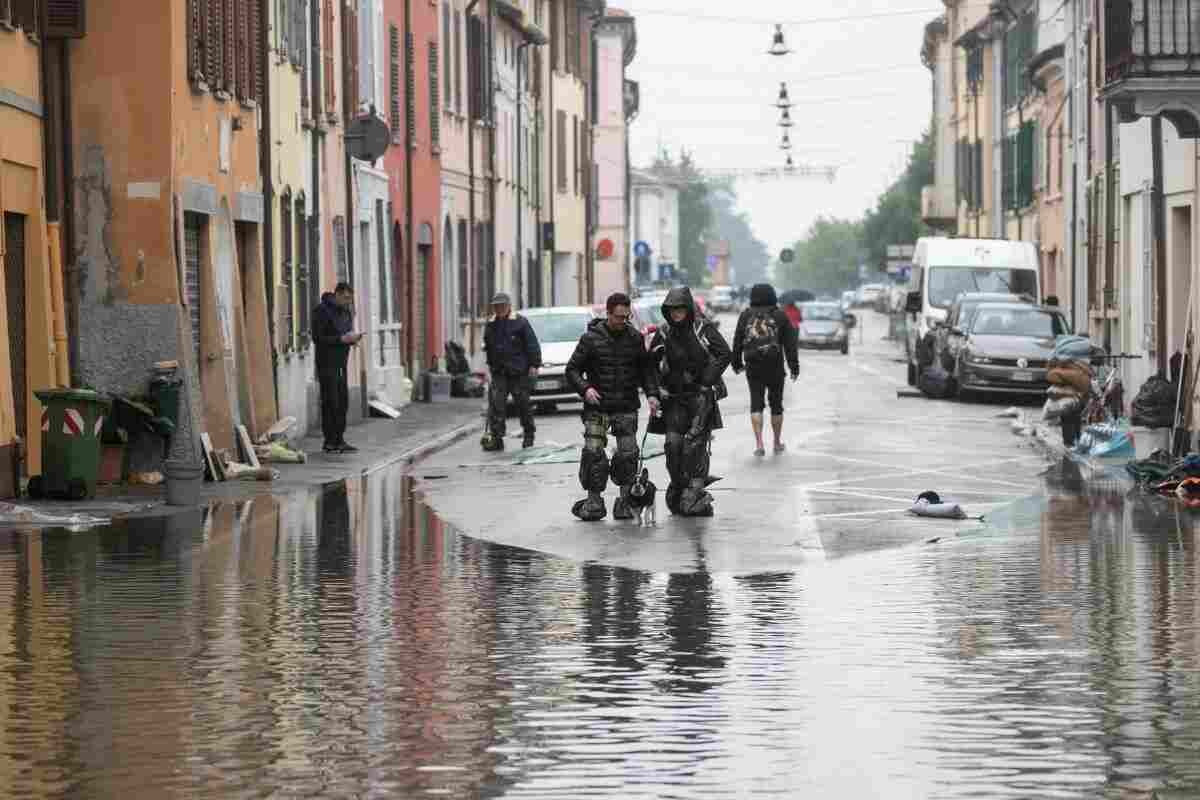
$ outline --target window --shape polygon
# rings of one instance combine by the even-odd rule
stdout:
[[[349,280],[345,217],[338,215],[333,220],[333,229],[336,276],[338,282],[344,282]]]
[[[281,196],[279,212],[281,243],[281,260],[280,277],[285,300],[280,310],[281,314],[278,340],[283,351],[288,353],[292,348],[292,331],[294,307],[294,295],[293,291],[294,277],[293,251],[292,196],[290,190],[285,190]]]
[[[1014,210],[1026,208],[1033,202],[1034,192],[1036,130],[1034,122],[1026,122],[1019,129],[1008,136],[1003,143],[1002,156],[1003,181],[1002,188],[1003,205],[1005,209]]]
[[[458,302],[460,313],[464,316],[469,315],[470,307],[468,287],[469,275],[468,242],[467,221],[460,219],[457,225],[458,288]]]
[[[1036,35],[1036,22],[1033,14],[1028,13],[1021,16],[1017,23],[1008,30],[1004,37],[1004,84],[1003,88],[1004,106],[1008,108],[1014,106],[1025,98],[1030,88],[1027,68],[1029,61],[1035,53]]]
[[[394,24],[389,26],[389,124],[391,131],[393,144],[398,144],[401,139],[401,73],[400,32],[398,27]]]
[[[487,45],[483,22],[479,17],[472,15],[468,20],[468,43],[467,52],[468,56],[469,108],[471,119],[485,121],[490,120],[491,108],[491,92],[490,55],[487,51]]]
[[[21,28],[26,34],[35,35],[40,31],[40,12],[37,0],[0,0],[0,20],[10,22],[15,27]]]
[[[463,109],[462,102],[463,87],[462,82],[462,20],[460,12],[456,11],[454,15],[453,63],[454,73],[452,84],[454,88],[454,105],[456,113],[461,114]],[[449,106],[449,90],[447,96],[447,103]],[[449,47],[449,40],[446,41]]]
[[[556,128],[555,132],[556,144],[556,184],[558,192],[563,193],[567,192],[567,129],[566,125],[567,119],[566,112],[560,109],[556,113]]]
[[[310,274],[308,231],[305,213],[305,196],[301,192],[294,200],[294,214],[296,253],[295,279],[296,291],[300,301],[298,327],[296,332],[300,339],[301,346],[307,344],[305,340],[309,333],[309,311],[308,307]]]
[[[335,74],[334,45],[334,3],[339,0],[323,0],[323,23],[322,50],[325,112],[328,118],[336,118],[336,97]]]
[[[406,256],[402,228],[398,220],[393,222],[392,231],[392,251],[391,256],[392,274],[391,279],[392,301],[392,322],[398,324],[402,322],[404,307],[404,265]],[[394,212],[389,202],[388,207],[388,214],[391,219]],[[398,348],[403,352],[403,347]]]
[[[572,141],[573,163],[573,188],[574,194],[578,196],[580,191],[580,163],[579,120],[577,116],[572,115]]]
[[[386,233],[384,213],[384,200],[375,200],[375,230],[376,262],[379,284],[379,321],[386,322],[389,318],[389,311],[388,306],[391,294],[389,283],[389,272],[387,268],[386,247]],[[364,263],[369,263],[366,252],[364,252]]]
[[[430,128],[430,145],[435,155],[440,149],[440,120],[439,109],[440,105],[439,94],[439,47],[437,41],[430,41],[428,45]]]
[[[357,117],[359,102],[358,96],[359,66],[359,44],[356,6],[346,4],[343,8],[342,42],[343,78],[343,115],[348,123]]]
[[[255,0],[189,0],[187,17],[188,77],[197,90],[223,91],[246,102],[261,101],[264,68],[258,45],[262,22],[259,5]],[[36,2],[16,3],[14,18],[21,25],[21,9],[27,7],[36,13]]]
[[[415,47],[412,32],[405,32],[405,71],[406,79],[405,83],[406,93],[405,101],[406,117],[406,128],[410,148],[416,146],[417,138],[417,129],[415,103]]]
[[[360,68],[357,73],[358,82],[359,106],[382,105],[378,103],[375,94],[376,59],[375,48],[375,15],[371,0],[359,0],[359,13],[357,21],[359,26],[359,44],[356,54],[360,62]]]

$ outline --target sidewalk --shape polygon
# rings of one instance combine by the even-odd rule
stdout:
[[[347,428],[347,439],[361,451],[343,456],[322,453],[322,439],[319,434],[293,442],[295,447],[307,453],[308,461],[302,464],[269,464],[280,473],[275,481],[232,480],[218,483],[205,482],[201,496],[201,505],[213,502],[232,502],[265,494],[287,494],[328,484],[397,464],[415,462],[483,429],[483,400],[476,398],[455,398],[448,401],[432,404],[414,403],[406,406],[398,420],[372,418]],[[165,486],[100,485],[95,500],[78,502],[60,501],[33,501],[24,496],[15,502],[19,505],[52,515],[90,514],[97,517],[128,518],[168,516],[191,509],[165,505]],[[47,527],[34,522],[20,527]]]

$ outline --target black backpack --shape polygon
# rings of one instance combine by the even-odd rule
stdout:
[[[743,360],[750,365],[764,363],[780,352],[779,339],[779,330],[773,309],[757,310],[748,318],[743,345]]]

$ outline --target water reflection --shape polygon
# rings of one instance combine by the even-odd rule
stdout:
[[[1066,461],[1045,473],[1045,495],[1015,506],[991,525],[956,541],[842,559],[804,572],[731,577],[707,572],[703,525],[689,531],[699,570],[685,575],[658,575],[590,563],[582,565],[460,536],[431,514],[403,473],[385,471],[309,494],[260,498],[163,520],[128,521],[89,533],[0,533],[0,787],[11,797],[236,796],[266,793],[405,797],[794,796],[808,788],[830,796],[1124,796],[1151,791],[1200,792],[1200,588],[1194,517],[1168,501],[1131,494],[1119,477],[1085,474]]]

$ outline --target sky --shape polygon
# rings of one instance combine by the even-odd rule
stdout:
[[[934,0],[841,0],[837,3],[797,2],[793,0],[738,0],[721,4],[712,0],[609,0],[609,6],[627,9],[636,19],[638,46],[627,76],[640,83],[640,112],[630,128],[633,165],[646,166],[662,146],[676,156],[682,147],[691,150],[701,168],[753,168],[782,166],[787,155],[780,148],[779,110],[774,107],[781,81],[787,82],[792,102],[791,152],[795,163],[839,167],[836,180],[738,181],[739,206],[747,213],[757,236],[775,253],[798,240],[819,215],[857,219],[901,172],[915,140],[927,129],[931,111],[931,76],[919,59],[925,25],[941,13],[941,3]],[[783,23],[786,42],[794,52],[782,57],[767,55],[776,23]]]

